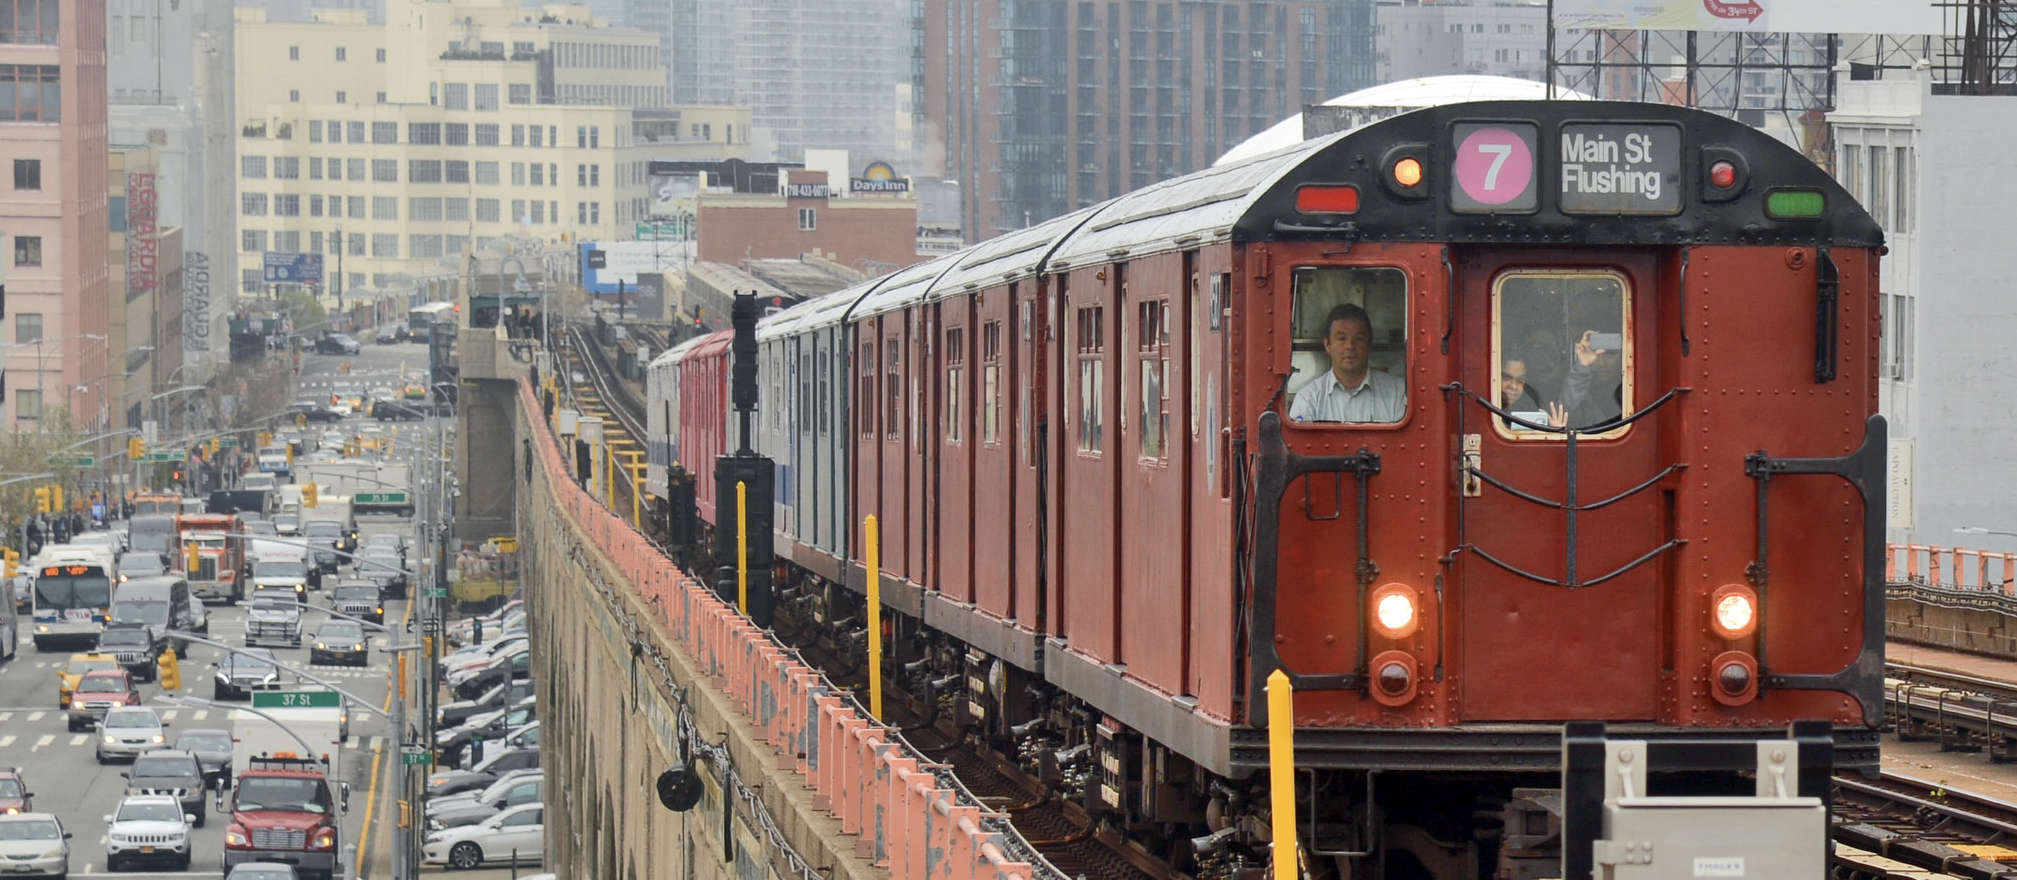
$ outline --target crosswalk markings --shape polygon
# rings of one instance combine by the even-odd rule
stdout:
[[[47,712],[42,710],[38,710],[30,713],[26,719],[29,722],[38,722],[47,715]]]
[[[0,712],[0,723],[5,723],[11,720],[14,713],[12,712]]]
[[[55,741],[55,735],[51,734],[43,734],[30,749],[38,749],[49,745]]]
[[[196,710],[190,720],[197,721],[205,720],[209,714],[208,710]]]
[[[173,709],[168,709],[159,711],[159,716],[162,721],[173,721],[177,716],[179,710]]]
[[[13,744],[17,737],[14,735],[5,735],[0,737],[0,748],[7,748]]]
[[[71,747],[80,746],[88,742],[91,738],[89,734],[77,734],[71,737],[70,743]]]

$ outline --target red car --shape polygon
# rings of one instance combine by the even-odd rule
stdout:
[[[92,671],[81,678],[75,691],[68,712],[68,727],[72,731],[95,724],[102,720],[107,709],[141,704],[142,698],[130,675],[124,669]]]
[[[0,814],[16,814],[32,811],[32,792],[28,790],[25,781],[18,768],[0,770]]]

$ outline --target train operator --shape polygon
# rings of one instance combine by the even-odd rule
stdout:
[[[1301,422],[1391,423],[1401,420],[1405,409],[1405,386],[1402,379],[1370,367],[1373,332],[1370,317],[1364,308],[1353,304],[1343,304],[1333,308],[1327,315],[1324,348],[1330,360],[1330,369],[1304,386],[1296,395],[1290,411],[1290,419]]]

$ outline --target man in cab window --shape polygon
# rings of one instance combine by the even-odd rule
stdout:
[[[1292,404],[1290,418],[1296,422],[1390,423],[1400,421],[1405,411],[1405,386],[1402,379],[1369,367],[1374,336],[1370,318],[1364,307],[1344,303],[1332,309],[1326,317],[1324,347],[1330,361],[1330,369],[1301,388]]]

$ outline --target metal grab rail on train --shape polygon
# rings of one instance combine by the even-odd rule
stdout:
[[[1032,880],[1072,880],[1035,849],[1006,816],[989,808],[954,776],[950,767],[931,762],[893,727],[882,726],[877,733],[923,770],[928,771],[937,786],[952,793],[951,804],[937,805],[977,811],[980,828],[996,836],[1002,856],[1030,866]],[[632,616],[626,602],[607,581],[580,540],[571,538],[563,553],[599,594],[607,614],[625,628],[633,657],[648,658],[659,673],[659,684],[685,709],[685,692],[672,677],[671,666],[655,642]],[[783,855],[802,880],[823,880],[824,875],[813,869],[804,857],[790,846],[759,796],[734,774],[727,747],[705,742],[691,722],[690,713],[682,712],[681,743],[719,766],[731,768],[724,775],[761,826],[769,843]],[[854,693],[837,687],[794,649],[771,639],[771,644],[800,665],[815,672],[822,694],[852,708],[859,717],[871,717]],[[673,557],[662,544],[634,528],[636,538],[669,562]],[[548,431],[553,450],[566,455],[559,433]],[[654,596],[647,603],[656,613],[665,614]],[[524,394],[535,396],[528,384]]]
[[[1468,491],[1458,494],[1458,546],[1444,558],[1453,563],[1458,553],[1468,552],[1501,569],[1522,578],[1544,584],[1571,589],[1594,586],[1617,578],[1686,542],[1675,536],[1602,576],[1579,581],[1579,513],[1606,507],[1640,493],[1686,467],[1686,463],[1674,462],[1646,480],[1611,497],[1587,504],[1579,499],[1579,436],[1588,432],[1569,426],[1557,427],[1528,421],[1495,405],[1458,381],[1442,386],[1442,390],[1456,401],[1458,437],[1468,436],[1465,400],[1473,401],[1493,416],[1531,431],[1562,435],[1565,440],[1565,496],[1559,502],[1517,489],[1508,482],[1487,473],[1460,450],[1459,471],[1529,503],[1563,511],[1566,518],[1566,553],[1564,577],[1558,579],[1531,572],[1505,561],[1469,541],[1466,528]],[[1601,425],[1604,433],[1636,423],[1692,389],[1682,386],[1672,388],[1642,409]]]

